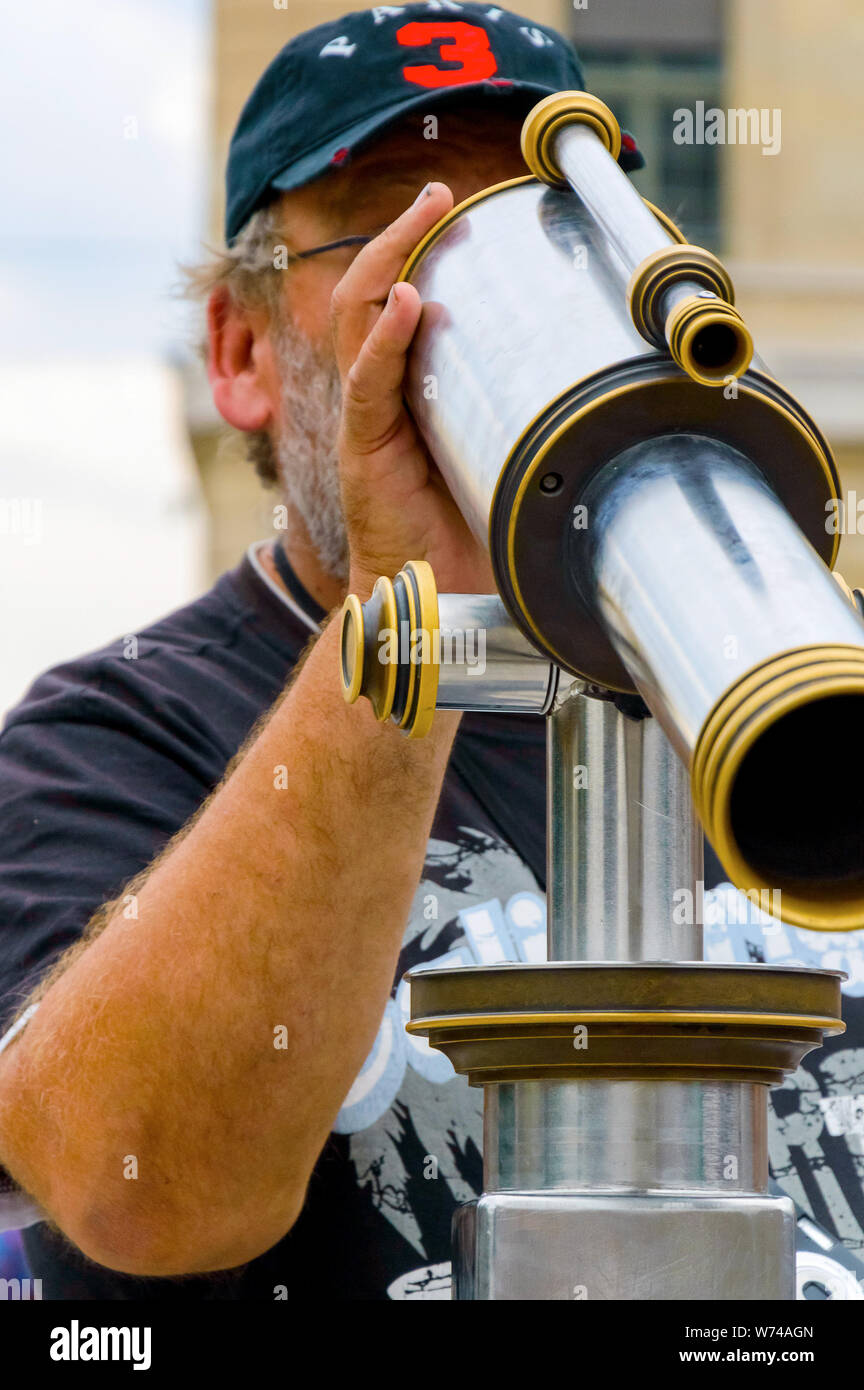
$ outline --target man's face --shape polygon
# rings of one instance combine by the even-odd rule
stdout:
[[[348,554],[340,499],[337,448],[340,408],[340,384],[329,331],[330,298],[358,248],[343,248],[293,264],[285,273],[281,299],[281,323],[274,327],[271,375],[274,404],[273,449],[285,496],[304,525],[305,537],[324,573],[342,581],[347,577]],[[484,188],[526,173],[519,146],[520,118],[471,108],[438,112],[437,139],[426,139],[428,117],[412,116],[356,156],[348,167],[282,197],[283,223],[288,250],[300,251],[351,235],[375,235],[397,218],[430,180],[448,184],[457,203]]]

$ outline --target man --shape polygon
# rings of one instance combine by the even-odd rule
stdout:
[[[226,254],[196,277],[208,290],[208,367],[216,406],[231,425],[247,433],[259,473],[280,487],[288,524],[196,602],[135,637],[44,675],[10,716],[0,746],[0,991],[8,1030],[0,1057],[0,1153],[10,1198],[34,1272],[48,1297],[395,1298],[448,1296],[451,1213],[481,1187],[481,1098],[435,1053],[403,1033],[406,968],[436,960],[538,959],[543,942],[544,732],[542,719],[438,715],[429,738],[416,744],[342,700],[337,681],[338,629],[331,616],[348,587],[365,598],[378,575],[425,557],[443,590],[491,591],[489,559],[469,534],[405,412],[400,385],[421,306],[414,288],[395,282],[406,256],[455,199],[524,172],[517,139],[524,112],[545,92],[585,85],[574,54],[557,34],[492,6],[435,0],[353,14],[297,38],[270,64],[241,116],[228,163]]]

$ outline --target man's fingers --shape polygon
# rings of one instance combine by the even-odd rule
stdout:
[[[343,391],[342,424],[343,441],[351,453],[367,456],[379,449],[391,439],[403,418],[402,388],[407,354],[422,311],[422,301],[414,286],[399,283],[392,286],[384,308],[362,346],[345,379]]]
[[[453,195],[443,183],[431,183],[424,189],[410,208],[361,251],[334,291],[331,308],[335,352],[340,371],[344,377],[355,360],[407,258],[422,238],[453,205]]]

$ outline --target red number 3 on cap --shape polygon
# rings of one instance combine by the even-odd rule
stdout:
[[[426,88],[435,88],[482,81],[494,75],[497,70],[497,62],[491,49],[486,31],[478,26],[462,22],[445,23],[413,22],[405,25],[397,31],[398,43],[408,46],[421,46],[440,41],[439,55],[442,60],[462,63],[460,69],[444,69],[431,64],[403,67],[403,75],[406,80]]]

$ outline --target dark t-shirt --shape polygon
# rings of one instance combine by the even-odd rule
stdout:
[[[500,824],[518,807],[525,834],[525,852],[542,874],[544,834],[544,720],[525,716],[469,716],[463,721],[394,977],[392,997],[374,1047],[345,1102],[311,1180],[303,1214],[287,1237],[265,1256],[228,1275],[185,1282],[146,1281],[148,1296],[272,1298],[284,1286],[289,1297],[377,1298],[448,1293],[450,1219],[456,1205],[480,1191],[482,1094],[454,1075],[447,1060],[404,1032],[407,1004],[406,969],[446,956],[450,963],[542,958],[546,910],[539,882],[506,839]],[[48,964],[77,938],[94,911],[147,865],[211,791],[260,716],[272,705],[323,613],[298,586],[293,604],[271,586],[248,557],[202,598],[148,629],[42,675],[8,719],[0,741],[0,1031]],[[27,1230],[24,1247],[47,1298],[140,1296],[142,1282],[94,1266],[40,1224]]]
[[[135,1279],[95,1266],[41,1223],[25,1231],[26,1254],[47,1298],[380,1299],[449,1297],[450,1225],[454,1208],[481,1190],[482,1093],[454,1074],[448,1060],[403,1031],[409,1000],[402,974],[420,964],[544,959],[545,729],[541,717],[465,716],[447,775],[384,1017],[375,1044],[344,1102],[310,1181],[304,1210],[294,1227],[273,1249],[239,1270],[180,1281]],[[139,634],[44,674],[8,717],[0,742],[0,1026],[9,1021],[38,976],[81,932],[93,912],[141,871],[206,798],[262,713],[270,707],[323,614],[297,583],[287,600],[249,555],[205,596]],[[846,1003],[850,1033],[826,1045],[774,1097],[771,1144],[774,1168],[792,1195],[853,1250],[864,1244],[862,999],[864,978],[860,933],[830,939],[784,927],[783,939],[769,938],[772,960],[803,958],[853,971]],[[759,927],[714,925],[707,930],[709,959],[763,959],[765,941]]]

